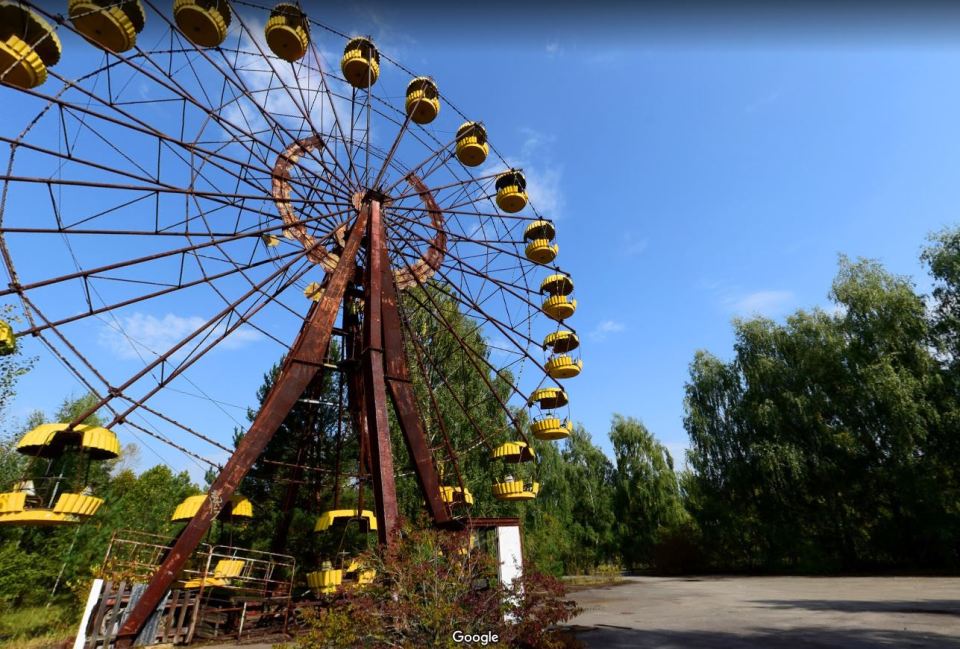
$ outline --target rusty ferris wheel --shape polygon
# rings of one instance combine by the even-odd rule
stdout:
[[[525,174],[496,153],[481,122],[455,108],[431,77],[416,75],[378,49],[371,37],[351,37],[317,21],[296,4],[262,5],[222,0],[177,0],[170,6],[147,0],[69,0],[58,15],[46,5],[9,1],[0,7],[0,96],[19,107],[0,128],[0,139],[11,148],[1,177],[0,247],[10,282],[0,295],[21,306],[27,321],[20,327],[0,322],[0,351],[12,351],[19,339],[34,338],[98,399],[73,422],[51,422],[17,450],[38,458],[72,450],[91,459],[109,457],[117,433],[159,442],[220,470],[123,629],[130,636],[156,604],[303,392],[324,372],[339,372],[346,387],[345,429],[357,436],[381,542],[388,542],[398,517],[388,410],[392,408],[429,514],[440,525],[459,525],[479,485],[467,485],[456,467],[464,453],[485,451],[492,461],[492,495],[499,500],[531,500],[539,493],[531,436],[555,441],[571,434],[562,381],[580,374],[579,338],[565,320],[574,314],[573,280],[556,265],[555,225],[528,200]],[[216,353],[245,329],[276,345],[284,359],[279,375],[236,450],[164,408],[183,387],[206,393],[190,374],[221,362]],[[411,383],[412,370],[439,365],[410,322],[412,304],[455,338],[488,389],[476,398],[502,410],[503,431],[476,430],[464,449],[452,444],[435,404],[417,397]],[[0,525],[81,524],[103,503],[89,489],[45,498],[8,486],[0,498]],[[207,309],[157,350],[138,342],[126,325],[149,307],[189,299]],[[136,370],[104,368],[91,325],[111,327],[136,349]],[[438,287],[497,352],[479,355],[462,339],[428,286]],[[67,71],[72,48],[100,48],[97,64]],[[470,418],[471,406],[440,376],[435,387]],[[351,363],[331,364],[326,354],[335,336]],[[96,411],[107,423],[93,434],[79,423]],[[204,453],[231,451],[222,468]],[[531,408],[530,425],[519,424],[516,408]]]

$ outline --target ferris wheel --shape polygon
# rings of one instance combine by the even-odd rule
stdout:
[[[556,226],[528,200],[526,176],[495,149],[481,120],[455,107],[433,78],[414,73],[379,50],[372,37],[342,34],[291,2],[271,6],[236,0],[70,0],[54,12],[47,3],[0,3],[0,96],[6,106],[0,139],[10,150],[0,167],[0,254],[9,279],[0,302],[20,306],[22,323],[0,323],[0,353],[11,353],[23,340],[39,346],[97,398],[89,410],[70,422],[52,422],[17,449],[35,459],[74,453],[97,460],[119,451],[116,434],[179,454],[220,474],[178,538],[168,562],[189,553],[224,507],[285,416],[323,372],[336,372],[345,386],[340,410],[344,433],[360,440],[355,484],[370,484],[373,511],[339,510],[347,518],[363,519],[387,543],[397,517],[389,412],[393,412],[429,513],[439,525],[457,524],[477,498],[524,502],[539,495],[532,438],[559,441],[572,433],[563,381],[580,374],[579,337],[567,321],[577,309],[572,277],[557,266]],[[206,427],[210,413],[245,395],[231,394],[231,376],[263,374],[265,367],[246,361],[251,340],[284,359],[279,374],[238,447]],[[0,496],[0,524],[75,524],[95,514],[99,500],[81,478],[58,496],[83,495],[77,506],[36,491],[43,463],[31,462],[34,494],[22,497],[25,479]],[[489,461],[490,484],[467,484],[458,467],[474,455]],[[142,600],[169,587],[176,565],[165,562]],[[446,361],[453,356],[478,379],[466,394]],[[69,64],[81,49],[93,63],[82,70]],[[104,425],[85,428],[83,420],[96,412]],[[477,425],[477,411],[498,413]]]

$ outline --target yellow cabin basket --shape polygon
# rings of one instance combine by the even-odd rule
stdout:
[[[118,3],[103,2],[96,0],[68,0],[68,15],[75,28],[86,40],[104,50],[116,53],[125,52],[135,47],[137,36],[145,26],[146,16],[139,0],[125,0]]]
[[[380,72],[380,58],[378,50],[370,39],[363,37],[358,37],[350,40],[345,47],[343,56],[341,60],[341,70],[346,81],[355,88],[362,89],[367,88],[376,83]]]
[[[429,123],[436,119],[440,109],[439,93],[435,82],[428,77],[418,77],[410,81],[407,87],[405,105],[406,114],[416,123],[421,125]]]
[[[489,153],[489,146],[485,129],[482,125],[476,122],[466,122],[459,127],[456,136],[456,156],[463,165],[470,167],[478,166],[485,161]]]
[[[0,73],[4,73],[0,82],[24,89],[33,88],[43,84],[47,77],[47,68],[56,64],[60,59],[62,50],[59,38],[54,30],[46,20],[33,11],[19,4],[6,3],[0,5]],[[0,338],[0,354],[4,354],[2,336]]]
[[[562,439],[569,437],[572,433],[572,423],[567,420],[562,420],[558,417],[551,416],[535,420],[531,425],[531,432],[537,439],[550,441]]]
[[[570,317],[575,313],[577,306],[577,300],[569,300],[565,295],[556,295],[550,297],[543,303],[542,308],[543,312],[549,317],[557,321],[562,321]]]
[[[289,62],[297,61],[306,55],[310,43],[309,28],[309,23],[306,16],[297,6],[286,3],[280,3],[274,7],[264,29],[264,32],[268,47],[278,57]]]
[[[528,199],[526,192],[526,181],[524,175],[519,170],[512,170],[498,176],[495,183],[496,192],[496,203],[501,210],[508,213],[515,213],[520,211],[526,206]]]
[[[184,36],[192,43],[201,47],[215,47],[220,45],[226,38],[231,19],[231,12],[226,0],[174,0],[173,9],[174,18],[178,28]]]
[[[551,410],[563,407],[568,404],[568,397],[565,391],[559,388],[553,387],[536,389],[531,395],[528,401],[528,405],[538,404],[540,408],[544,409]]]
[[[525,251],[525,256],[530,260],[539,264],[548,264],[554,261],[558,254],[559,248],[557,244],[552,244],[548,239],[536,239],[527,244]]]
[[[573,360],[569,355],[558,355],[549,359],[545,365],[546,372],[551,378],[558,379],[567,379],[575,377],[581,373],[584,362],[580,359]]]
[[[7,322],[0,320],[0,356],[3,356],[13,354],[16,350],[16,339],[12,328]]]

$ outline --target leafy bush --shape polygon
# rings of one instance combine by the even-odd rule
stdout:
[[[392,546],[382,553],[371,552],[361,556],[362,565],[378,570],[375,582],[363,588],[345,586],[327,600],[321,609],[303,616],[304,631],[293,644],[294,649],[328,649],[350,647],[458,647],[453,634],[486,635],[490,647],[513,647],[553,649],[568,646],[553,627],[579,613],[575,603],[564,599],[564,586],[556,578],[530,572],[507,589],[499,584],[493,559],[482,551],[466,550],[469,540],[467,533],[405,527]]]

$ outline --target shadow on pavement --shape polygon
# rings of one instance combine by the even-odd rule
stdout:
[[[753,600],[752,603],[776,609],[785,609],[798,608],[814,611],[833,611],[853,613],[873,612],[880,613],[901,613],[946,615],[960,617],[960,600],[928,600],[906,601],[865,601],[843,600]]]
[[[927,649],[960,648],[960,638],[941,634],[881,629],[838,629],[826,627],[810,627],[791,629],[773,629],[757,628],[745,629],[742,633],[674,630],[645,630],[599,625],[588,630],[581,627],[575,635],[589,649],[823,649],[868,649],[884,647]]]

